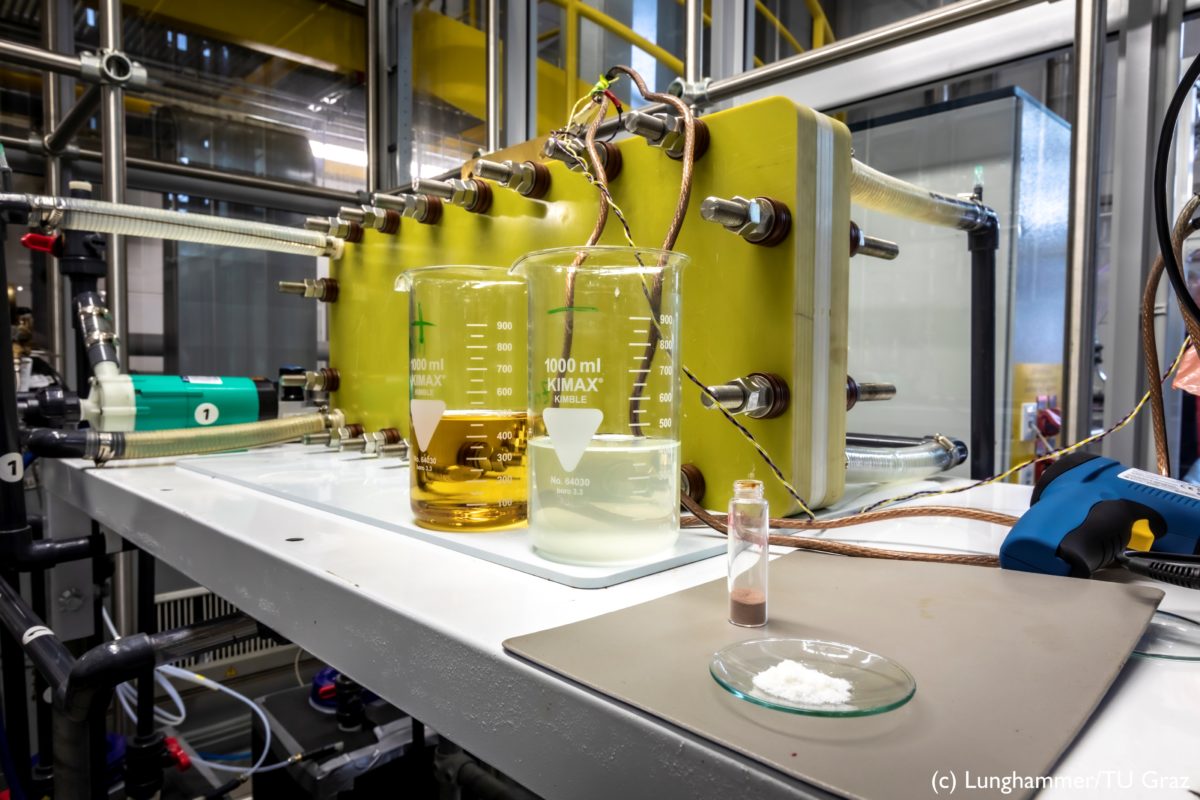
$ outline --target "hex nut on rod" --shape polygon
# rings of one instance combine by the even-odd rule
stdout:
[[[296,295],[317,300],[328,303],[336,302],[339,290],[337,280],[332,278],[321,278],[317,279],[305,279],[301,281],[278,281],[278,292]]]
[[[719,224],[751,243],[766,246],[775,246],[784,240],[790,231],[791,215],[786,205],[769,197],[757,197],[750,199],[738,196],[728,199],[711,196],[702,201],[700,212],[703,219]]]
[[[419,179],[414,182],[414,191],[447,201],[472,213],[485,213],[491,208],[492,196],[490,187],[482,181],[471,179],[466,180],[454,179],[443,181],[428,179]]]
[[[628,132],[642,137],[651,145],[663,149],[667,156],[678,161],[683,157],[685,142],[685,130],[680,119],[673,115],[664,113],[650,114],[637,111],[627,111],[624,115],[624,125]],[[694,127],[695,142],[694,149],[694,159],[698,160],[707,152],[710,138],[707,126],[702,120],[696,119]]]
[[[337,369],[325,367],[317,370],[311,370],[301,374],[281,375],[279,382],[281,386],[290,387],[302,387],[308,391],[337,391],[340,385],[340,374]]]
[[[420,194],[413,194],[391,195],[377,193],[372,196],[373,204],[383,209],[397,213],[402,216],[410,218],[422,224],[435,224],[440,221],[442,213],[442,201],[438,198],[430,195]]]
[[[472,169],[473,173],[484,179],[494,181],[503,187],[512,189],[522,195],[534,199],[541,199],[548,193],[551,179],[549,169],[544,165],[533,161],[516,162],[512,161],[494,162],[479,158]]]
[[[731,414],[742,414],[755,419],[771,419],[783,415],[790,403],[790,390],[785,380],[774,373],[755,372],[722,384],[708,387],[708,393],[701,395],[701,403],[706,409],[719,405]]]
[[[580,137],[571,137],[568,144],[556,137],[550,136],[542,149],[542,157],[560,161],[568,166],[571,171],[583,171],[579,159],[587,160],[586,142]],[[613,181],[620,174],[623,162],[619,148],[611,142],[597,142],[597,152],[607,181]]]

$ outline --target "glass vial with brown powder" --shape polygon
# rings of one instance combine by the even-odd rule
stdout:
[[[769,547],[769,510],[761,481],[753,480],[734,481],[734,494],[729,505],[727,547],[728,569],[728,585],[730,605],[729,620],[732,624],[747,627],[762,627],[767,621],[767,602]]]

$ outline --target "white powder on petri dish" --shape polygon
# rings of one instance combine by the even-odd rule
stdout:
[[[842,704],[849,701],[852,691],[850,682],[807,667],[796,661],[787,659],[756,674],[753,678],[753,685],[763,692],[795,703],[807,705],[829,705]]]

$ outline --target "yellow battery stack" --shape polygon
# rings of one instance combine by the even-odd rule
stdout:
[[[768,421],[739,417],[809,504],[819,507],[834,501],[843,493],[851,158],[850,133],[842,123],[783,98],[771,98],[704,116],[712,140],[706,154],[696,162],[692,202],[675,249],[693,258],[682,279],[680,359],[700,380],[711,386],[754,372],[776,373],[787,382],[792,399],[785,413]],[[550,161],[551,185],[548,196],[538,201],[494,185],[491,210],[481,215],[447,204],[439,223],[427,225],[406,218],[395,236],[368,230],[361,244],[347,244],[343,257],[330,266],[340,294],[330,309],[330,363],[342,376],[332,402],[368,431],[389,427],[408,430],[408,312],[406,299],[394,291],[395,278],[405,269],[440,264],[508,265],[530,250],[584,244],[595,222],[600,196],[582,175]],[[773,512],[788,513],[799,509],[750,444],[718,411],[703,408],[698,388],[683,381],[682,460],[700,469],[707,487],[704,505],[721,509],[728,501],[733,480],[754,476],[764,480]],[[612,196],[626,214],[637,246],[659,247],[676,206],[681,164],[637,137],[619,142],[623,167],[611,184]],[[770,197],[787,205],[792,215],[791,233],[775,247],[758,246],[699,216],[700,201],[709,196]],[[625,245],[619,222],[611,216],[601,244]]]

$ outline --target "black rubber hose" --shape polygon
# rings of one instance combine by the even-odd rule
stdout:
[[[1155,225],[1159,245],[1165,268],[1179,301],[1193,321],[1200,323],[1200,307],[1191,296],[1171,242],[1169,202],[1169,183],[1167,174],[1176,127],[1182,107],[1200,74],[1200,54],[1191,63],[1177,87],[1166,112],[1159,138],[1155,160],[1153,186]]]
[[[87,458],[89,430],[62,430],[38,428],[26,432],[24,437],[26,450],[39,457],[56,458]]]

